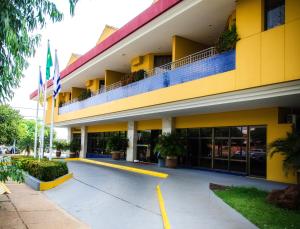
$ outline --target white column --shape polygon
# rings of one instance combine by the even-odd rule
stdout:
[[[83,158],[87,157],[86,156],[87,148],[87,133],[86,126],[82,126],[81,129],[81,145],[80,156],[78,157]]]
[[[174,119],[171,117],[163,117],[162,120],[162,133],[171,133],[174,129]]]
[[[133,121],[128,121],[128,127],[127,136],[129,140],[128,145],[126,157],[126,160],[129,161],[133,162],[137,157],[137,136],[136,123]]]
[[[71,127],[67,127],[67,141],[70,143],[72,140],[72,134]]]

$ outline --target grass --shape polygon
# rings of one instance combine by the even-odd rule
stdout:
[[[260,228],[269,229],[293,229],[300,228],[300,211],[295,211],[283,209],[275,206],[266,202],[266,197],[268,193],[264,191],[259,190],[255,188],[237,187],[232,187],[225,190],[215,190],[216,195],[220,197],[223,201],[246,217],[250,221]]]

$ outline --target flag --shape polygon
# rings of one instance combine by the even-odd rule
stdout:
[[[55,99],[56,97],[60,91],[61,89],[60,77],[59,66],[57,55],[57,51],[55,51],[55,64],[54,68],[53,85],[54,85],[53,90],[53,95]]]
[[[43,97],[44,91],[43,82],[41,70],[41,66],[39,69],[39,81],[38,94],[39,98],[38,99],[40,104],[43,105]]]
[[[48,47],[47,54],[46,69],[46,80],[49,80],[50,78],[50,69],[53,65],[51,54],[50,47],[50,43],[48,39]]]

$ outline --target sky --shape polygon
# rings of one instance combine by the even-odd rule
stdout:
[[[54,50],[57,49],[60,69],[60,71],[64,69],[72,53],[81,54],[85,53],[95,46],[98,39],[103,29],[106,24],[119,28],[150,6],[153,0],[79,0],[75,10],[75,14],[72,18],[69,13],[69,0],[53,0],[59,9],[64,13],[64,17],[63,21],[55,23],[48,22],[45,28],[37,31],[42,37],[40,45],[36,50],[35,57],[28,59],[29,66],[24,72],[25,77],[22,80],[18,89],[14,90],[15,96],[9,104],[16,109],[20,110],[21,115],[28,119],[35,119],[36,102],[30,100],[29,95],[38,87],[38,71],[40,65],[45,79],[45,73],[47,46],[47,41],[49,38],[53,62],[54,60]],[[67,138],[67,130],[64,128],[56,128],[57,138]],[[42,110],[40,110],[40,117],[42,117]],[[51,71],[55,70],[52,67]]]

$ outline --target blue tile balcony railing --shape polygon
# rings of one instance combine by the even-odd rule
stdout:
[[[115,100],[132,96],[179,84],[198,79],[221,73],[235,69],[235,50],[231,50],[220,54],[213,52],[213,54],[199,58],[192,55],[184,58],[179,62],[174,62],[160,67],[150,71],[148,71],[148,77],[139,81],[124,86],[120,86],[114,89],[97,94],[83,101],[78,101],[65,105],[59,109],[59,114],[62,114],[105,103]]]

